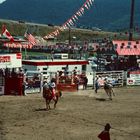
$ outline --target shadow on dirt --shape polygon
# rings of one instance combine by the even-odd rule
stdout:
[[[33,111],[47,111],[46,108],[38,108],[40,109],[36,109]]]
[[[94,100],[101,101],[108,101],[106,99],[102,98],[97,98]]]

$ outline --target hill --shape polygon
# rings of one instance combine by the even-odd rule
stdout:
[[[0,19],[0,28],[1,26],[2,28],[2,24],[5,24],[9,32],[14,36],[24,36],[25,33],[27,29],[35,36],[39,36],[43,37],[47,35],[49,33],[55,30],[56,30],[57,26],[50,26],[42,24],[32,23],[21,23],[18,21],[4,20]],[[73,39],[73,37],[76,37],[76,40],[83,41],[87,40],[100,39],[104,38],[117,39],[128,39],[128,38],[125,34],[120,36],[119,37],[119,33],[106,31],[96,31],[88,29],[71,28],[70,33],[71,39]],[[62,32],[57,37],[58,41],[62,41],[69,40],[69,30],[66,30]],[[0,29],[0,34],[1,32],[1,28]],[[117,37],[113,36],[116,35],[117,35]],[[134,38],[137,39],[137,37]]]
[[[88,29],[72,28],[71,28],[70,32],[68,31],[70,30],[65,30],[58,35],[57,38],[58,41],[64,41],[69,40],[69,35],[70,33],[71,38],[71,40],[86,41],[92,40],[95,39],[101,39],[105,38],[116,39],[122,40],[123,39],[127,40],[128,39],[128,35],[129,34],[125,34],[125,31],[121,32],[117,32],[105,31],[102,30],[100,31]],[[54,31],[59,27],[57,26],[50,26],[42,24],[35,23],[31,23],[27,22],[23,23],[19,22],[20,21],[7,20],[0,19],[0,28],[4,24],[5,24],[9,32],[14,36],[24,36],[24,35],[27,30],[28,29],[31,34],[35,36],[39,36],[43,37],[50,33]],[[136,40],[138,40],[140,35],[136,33],[134,33],[134,37],[132,37]],[[2,32],[2,28],[1,28],[0,29],[0,33]],[[72,37],[76,37],[75,39]],[[126,32],[128,33],[128,31]]]
[[[27,0],[29,1],[21,0],[7,0],[1,4],[0,5],[0,17],[4,19],[19,20],[44,24],[49,24],[60,25],[62,24],[74,14],[84,2],[86,0],[53,0],[49,1],[43,0]],[[93,5],[90,10],[86,12],[84,16],[78,21],[77,25],[78,27],[82,26],[91,27],[96,27],[100,28],[104,30],[114,30],[118,29],[127,28],[129,27],[130,12],[130,8],[131,0],[106,0],[108,1],[102,0],[95,0],[94,4]],[[135,25],[138,26],[140,25],[140,14],[139,9],[140,1],[138,0],[134,0],[136,1],[135,6]]]

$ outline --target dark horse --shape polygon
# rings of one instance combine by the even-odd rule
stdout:
[[[61,91],[57,91],[55,92],[55,96],[53,95],[51,89],[43,87],[43,98],[45,99],[46,103],[46,110],[49,110],[50,108],[50,103],[52,99],[54,102],[54,108],[56,108],[56,105],[58,101],[59,97],[63,96],[62,95],[62,92]]]

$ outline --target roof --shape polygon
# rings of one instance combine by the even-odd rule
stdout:
[[[12,36],[14,37],[14,41],[12,42],[20,42],[18,43],[23,42],[28,42],[23,38],[25,37],[19,36]],[[0,42],[5,43],[11,43],[11,41],[7,38],[3,36],[0,36]]]
[[[44,65],[48,66],[46,65],[50,66],[49,65],[55,66],[53,65],[85,65],[90,63],[86,60],[77,60],[71,59],[67,59],[65,60],[53,60],[55,61],[47,60],[23,60],[22,63],[23,65],[27,65],[42,66],[46,66]]]
[[[124,55],[122,56],[127,55],[140,55],[140,40],[138,41],[123,41],[115,40],[117,41],[113,41],[113,44],[116,48],[116,52],[117,50],[118,55]]]

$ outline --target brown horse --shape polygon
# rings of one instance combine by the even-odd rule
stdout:
[[[54,102],[54,108],[56,108],[56,105],[58,101],[59,97],[63,96],[62,95],[62,92],[60,91],[56,91],[55,96],[56,97],[53,96],[52,91],[48,88],[43,88],[43,98],[45,99],[46,103],[46,110],[49,110],[50,108],[50,103],[52,99]]]

